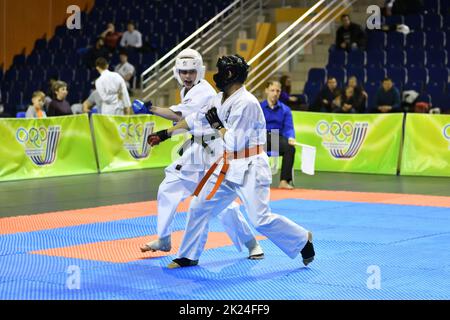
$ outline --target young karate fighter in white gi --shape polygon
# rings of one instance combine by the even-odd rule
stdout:
[[[165,169],[166,177],[160,185],[157,198],[158,208],[157,230],[159,239],[150,242],[141,247],[141,251],[171,251],[171,226],[179,203],[191,195],[207,169],[223,153],[223,143],[220,135],[207,124],[197,127],[195,131],[191,132],[193,136],[191,140],[181,148],[183,152],[181,157]],[[205,69],[201,55],[193,49],[184,49],[177,57],[173,70],[174,76],[182,87],[181,94],[182,102],[178,105],[167,108],[151,106],[150,111],[154,114],[177,122],[194,113],[199,111],[216,93],[212,86],[204,79]],[[239,209],[239,204],[230,201],[228,205],[223,207],[219,217],[226,231],[240,252],[244,245],[249,251],[249,259],[262,259],[264,254],[251,229]],[[133,102],[133,109],[141,109],[144,103],[138,100]]]
[[[244,204],[250,220],[258,232],[267,237],[292,259],[301,254],[305,266],[312,262],[315,254],[312,242],[312,233],[283,216],[272,213],[269,206],[270,194],[271,172],[268,157],[263,148],[266,141],[266,132],[264,115],[258,101],[243,85],[247,77],[249,66],[242,57],[235,55],[220,58],[217,63],[218,73],[213,76],[217,86],[222,92],[217,95],[199,112],[188,116],[174,127],[150,135],[148,141],[150,145],[155,145],[167,139],[179,129],[191,128],[209,123],[212,128],[218,130],[224,141],[224,154],[209,170],[198,186],[190,206],[186,231],[176,259],[168,267],[175,268],[197,265],[207,239],[209,218],[225,208],[238,196]]]

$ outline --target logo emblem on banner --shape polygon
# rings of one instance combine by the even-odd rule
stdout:
[[[38,128],[34,127],[27,129],[20,127],[16,132],[16,140],[24,145],[26,154],[34,164],[40,166],[51,165],[56,159],[58,145],[61,133],[61,126],[49,126],[47,129],[44,125]]]
[[[450,123],[446,125],[445,125],[443,129],[442,133],[444,137],[449,143],[449,151],[450,149]]]
[[[147,122],[143,124],[141,123],[121,123],[118,127],[118,131],[124,142],[123,146],[130,154],[134,159],[138,160],[148,158],[150,151],[150,147],[147,142],[147,137],[153,132],[154,122]]]
[[[355,157],[358,153],[366,137],[369,125],[365,122],[360,122],[352,123],[347,121],[342,124],[336,121],[331,122],[331,124],[323,120],[317,123],[316,128],[316,133],[321,136],[323,141],[322,145],[327,148],[332,156],[337,159],[350,159]]]

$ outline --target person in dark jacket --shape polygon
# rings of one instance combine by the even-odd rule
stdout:
[[[356,49],[364,49],[366,45],[366,35],[362,28],[357,24],[351,22],[349,15],[346,14],[341,17],[342,26],[337,29],[336,36],[336,48],[343,49],[348,51]]]
[[[340,95],[340,91],[337,85],[337,81],[335,77],[330,77],[327,79],[327,83],[319,93],[316,98],[312,106],[311,111],[320,112],[332,112],[332,104],[333,100]]]
[[[358,113],[365,113],[366,111],[366,104],[368,97],[368,95],[364,89],[358,82],[357,78],[355,76],[351,76],[348,80],[348,86],[353,88],[354,92],[353,97],[354,95],[354,108],[357,114]]]
[[[68,94],[67,83],[60,81],[56,81],[53,85],[54,98],[51,102],[48,109],[47,116],[51,117],[54,116],[64,116],[73,114],[70,104],[67,102],[66,98]]]
[[[391,79],[385,78],[382,83],[382,86],[378,90],[376,94],[375,101],[375,112],[383,113],[396,112],[401,112],[401,107],[400,94],[397,88],[394,87]]]

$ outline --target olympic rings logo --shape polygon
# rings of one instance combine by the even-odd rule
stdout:
[[[144,130],[143,125],[139,123],[138,124],[128,123],[130,124],[121,123],[119,126],[119,133],[120,135],[123,139],[128,138],[135,139],[139,139],[143,136],[144,132]]]
[[[47,141],[48,133],[47,128],[46,128],[42,126],[38,128],[32,127],[28,130],[22,127],[19,128],[16,133],[16,140],[23,144],[29,143],[33,144],[36,148],[42,148],[43,144]]]
[[[354,129],[353,125],[348,120],[342,124],[336,121],[332,121],[330,125],[327,121],[321,120],[323,121],[319,121],[316,127],[316,133],[320,136],[330,136],[334,137],[337,141],[342,142],[346,141],[347,139],[353,135]]]
[[[445,138],[446,139],[450,141],[450,124],[447,124],[443,129],[443,134]]]

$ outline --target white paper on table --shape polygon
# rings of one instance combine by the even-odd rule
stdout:
[[[302,147],[301,167],[301,171],[306,174],[310,175],[314,175],[315,173],[315,164],[316,152],[316,148],[312,146],[298,143],[296,141],[295,145],[301,147]]]

